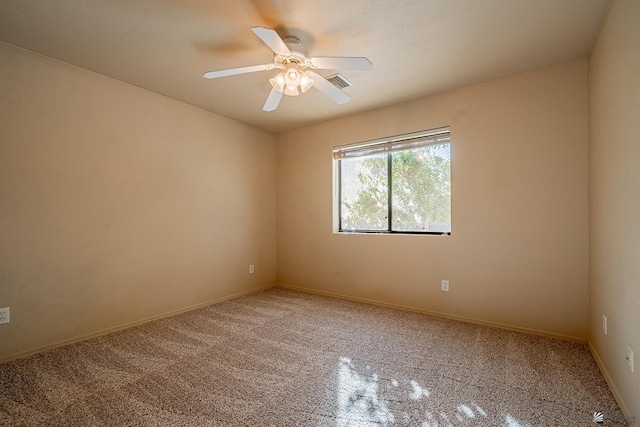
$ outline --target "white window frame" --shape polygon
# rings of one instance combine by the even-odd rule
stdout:
[[[434,145],[449,144],[451,149],[451,139],[449,126],[440,128],[366,141],[333,147],[332,153],[333,157],[334,183],[334,232],[352,234],[406,234],[429,235],[451,235],[451,231],[426,231],[394,230],[391,223],[392,205],[387,205],[389,222],[388,230],[374,230],[342,229],[341,224],[341,181],[340,160],[386,153],[390,153]],[[391,169],[387,173],[392,174]]]

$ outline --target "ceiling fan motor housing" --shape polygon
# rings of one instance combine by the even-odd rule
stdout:
[[[292,36],[288,36],[288,37],[283,38],[283,41],[292,52],[299,52],[305,54],[306,54],[306,50],[302,45],[301,41],[296,37]]]

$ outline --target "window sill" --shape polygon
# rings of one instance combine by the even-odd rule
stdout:
[[[333,232],[334,234],[355,235],[411,235],[442,236],[451,237],[451,232],[421,232],[399,231],[359,231],[339,230]]]

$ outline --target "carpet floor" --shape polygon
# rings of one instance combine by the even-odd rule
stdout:
[[[293,291],[276,288],[213,305],[0,365],[0,425],[5,426],[410,426],[593,426],[593,412],[603,412],[604,425],[625,425],[623,416],[586,345]]]

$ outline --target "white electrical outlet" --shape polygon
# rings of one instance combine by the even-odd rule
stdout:
[[[604,315],[602,315],[602,327],[604,335],[607,335],[608,331],[607,324],[607,317]]]
[[[4,307],[6,308],[0,308],[0,324],[10,323],[10,308],[8,307]]]
[[[627,359],[628,366],[632,373],[634,373],[634,366],[633,355],[633,351],[630,346],[627,350],[627,355],[626,359]]]
[[[253,264],[252,263],[249,267],[249,272],[250,274],[254,274],[255,270],[255,269]]]
[[[445,292],[448,292],[449,290],[449,280],[442,280],[441,283],[441,290]]]

